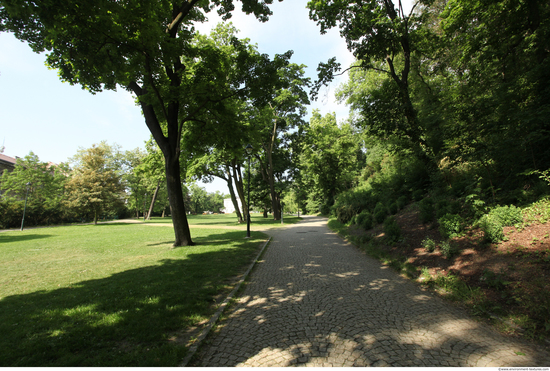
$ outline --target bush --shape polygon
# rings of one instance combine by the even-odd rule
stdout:
[[[445,257],[449,259],[458,254],[459,251],[456,245],[453,244],[448,241],[442,241],[440,244],[440,248],[442,253]]]
[[[0,215],[3,215],[0,219],[0,229],[16,228],[18,225],[20,228],[22,216],[23,210],[23,202],[10,202],[2,201],[0,204]]]
[[[480,228],[484,234],[484,239],[489,242],[497,243],[504,239],[503,227],[499,220],[489,215],[484,215],[480,220],[478,224]]]
[[[387,215],[388,214],[384,211],[380,211],[374,214],[374,221],[379,224],[383,222],[385,219]]]
[[[418,201],[422,200],[424,195],[424,191],[420,189],[416,189],[412,194],[412,198],[414,201]]]
[[[405,196],[403,195],[398,198],[396,202],[398,209],[401,210],[405,207],[408,201],[407,196]]]
[[[463,229],[464,221],[460,215],[452,214],[447,214],[438,220],[439,224],[439,231],[442,237],[447,238],[451,238],[459,236]]]
[[[387,210],[385,206],[380,202],[378,202],[374,210],[374,218],[377,223],[382,223],[385,219],[387,215]]]
[[[389,216],[391,217],[387,217],[384,221],[384,230],[386,239],[391,242],[397,242],[401,237],[401,230],[395,219],[396,218]]]
[[[326,203],[320,206],[320,213],[323,215],[330,215],[331,209],[331,207]]]
[[[372,228],[374,223],[373,222],[373,218],[371,213],[365,210],[364,209],[357,217],[357,225],[361,226],[363,229],[368,230]]]
[[[434,220],[434,210],[433,201],[429,198],[424,198],[423,200],[418,203],[419,210],[420,214],[419,215],[421,222],[425,224]]]
[[[391,215],[395,215],[397,213],[398,209],[397,203],[396,202],[392,202],[394,203],[391,203],[389,207],[389,211]]]
[[[511,206],[506,206],[498,207],[492,210],[489,214],[498,220],[502,226],[512,226],[516,224],[521,223],[523,220],[521,209],[518,208],[513,205],[509,205]]]
[[[428,252],[432,252],[435,251],[436,246],[436,242],[433,240],[429,238],[425,238],[422,242],[422,247],[426,249]]]
[[[439,219],[446,215],[451,213],[450,209],[450,205],[449,201],[445,199],[441,199],[435,204],[436,216],[437,219]]]
[[[503,226],[511,226],[515,224],[521,223],[523,219],[521,210],[512,205],[510,206],[500,206],[495,208],[481,218],[478,224],[480,228],[484,233],[484,239],[488,242],[497,243],[503,240],[505,236],[504,237]]]
[[[355,213],[352,207],[348,205],[343,205],[336,208],[335,211],[336,216],[339,222],[346,224],[355,216]]]

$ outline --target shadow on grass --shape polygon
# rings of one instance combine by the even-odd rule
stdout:
[[[48,238],[53,236],[49,234],[33,234],[21,233],[21,235],[9,235],[1,233],[0,234],[0,243],[5,243],[24,242],[34,240]]]
[[[235,247],[201,253],[200,248],[191,247],[186,249],[197,249],[196,253],[186,250],[187,258],[160,260],[159,264],[123,271],[104,278],[79,282],[59,289],[5,297],[0,300],[0,366],[176,366],[183,358],[187,349],[176,340],[183,330],[210,316],[214,312],[213,304],[215,296],[227,288],[228,279],[242,272],[254,256],[259,246],[257,239],[254,243],[244,241]],[[225,241],[228,234],[222,236],[212,236],[214,241]]]

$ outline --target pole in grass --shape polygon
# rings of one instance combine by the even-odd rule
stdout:
[[[26,194],[24,206],[24,210],[21,225],[21,229],[19,230],[23,231],[24,227],[24,221],[26,210],[28,196],[29,188],[31,183],[29,182],[27,182],[26,185]]]
[[[247,221],[247,233],[246,238],[250,238],[250,224],[251,220],[250,215],[250,171],[251,155],[253,148],[251,144],[249,142],[245,148],[246,151],[248,155],[248,184],[247,189],[248,187],[247,208],[248,208],[247,213],[248,216]]]

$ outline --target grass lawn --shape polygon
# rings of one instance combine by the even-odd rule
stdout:
[[[242,227],[246,228],[246,222],[239,224],[235,213],[229,213],[231,214],[191,215],[187,216],[189,225],[213,225],[237,227]],[[281,225],[281,220],[275,221],[271,215],[267,218],[263,218],[263,214],[257,214],[251,213],[251,226],[255,226],[259,225],[267,227],[274,227],[283,226],[286,224],[292,224],[302,220],[295,215],[284,215],[283,222],[285,224]],[[146,223],[171,223],[172,221],[170,217],[165,218],[155,217],[151,217],[153,218]]]
[[[187,348],[178,341],[186,329],[210,317],[215,310],[214,297],[230,287],[229,278],[243,272],[254,257],[266,236],[258,232],[252,232],[252,240],[245,239],[242,231],[210,229],[192,229],[192,236],[196,246],[171,249],[174,237],[172,228],[158,228],[137,224],[106,224],[49,228],[0,233],[0,366],[175,366],[184,358]]]

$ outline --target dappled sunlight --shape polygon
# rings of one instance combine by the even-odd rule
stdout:
[[[464,319],[450,318],[446,320],[444,319],[440,320],[433,324],[431,328],[435,331],[442,334],[448,333],[452,333],[453,336],[468,336],[468,334],[472,334],[472,331],[479,329],[479,325],[472,321]]]
[[[431,297],[427,295],[420,294],[418,295],[412,295],[410,299],[416,302],[423,302],[428,301],[432,299]]]
[[[322,265],[313,263],[309,263],[304,265],[307,267],[322,267],[320,266]]]
[[[348,272],[344,273],[337,273],[333,274],[334,277],[343,278],[349,278],[351,277],[360,275],[360,273],[356,272]]]
[[[256,297],[253,299],[248,301],[247,306],[253,306],[264,305],[268,303],[268,299],[263,297]]]
[[[288,265],[290,266],[282,267],[279,269],[282,271],[295,269],[297,268],[293,265]]]
[[[396,366],[407,367],[450,366],[459,367],[489,365],[494,363],[522,365],[537,364],[535,358],[519,356],[509,350],[515,346],[503,342],[496,334],[484,332],[481,327],[459,311],[454,311],[440,301],[398,275],[389,267],[366,257],[350,245],[329,234],[308,232],[310,227],[300,229],[300,224],[293,226],[292,233],[277,232],[246,289],[223,329],[214,337],[205,354],[201,355],[201,366],[221,365],[228,366],[277,366],[282,367],[299,365],[316,367],[339,366]],[[494,348],[486,345],[491,342],[506,348],[506,358],[493,358]],[[528,352],[518,346],[515,351]]]
[[[386,279],[375,279],[369,283],[369,286],[371,290],[379,290],[385,288],[390,282],[390,280]]]

